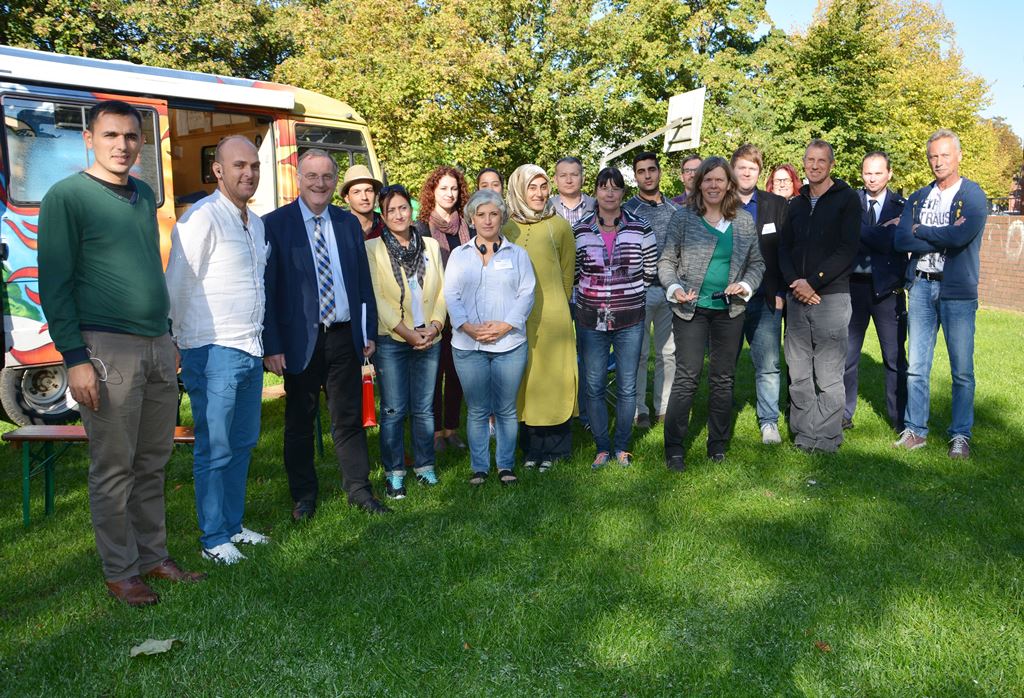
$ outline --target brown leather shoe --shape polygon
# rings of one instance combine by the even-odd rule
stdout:
[[[139,576],[133,576],[126,579],[114,582],[107,580],[106,584],[109,594],[130,606],[135,607],[154,605],[158,603],[159,597],[149,586],[145,584]]]
[[[196,582],[201,581],[207,578],[207,573],[184,571],[172,558],[168,558],[161,563],[143,574],[143,578],[155,578],[168,580],[174,582]]]

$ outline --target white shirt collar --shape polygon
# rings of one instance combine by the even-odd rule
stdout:
[[[304,223],[307,223],[311,221],[318,215],[326,221],[330,219],[330,215],[329,211],[330,205],[327,206],[322,213],[318,214],[313,213],[300,196],[297,200],[299,204],[300,209]]]

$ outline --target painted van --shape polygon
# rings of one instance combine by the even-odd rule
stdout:
[[[298,158],[307,148],[323,148],[335,158],[342,171],[354,164],[366,164],[378,179],[383,179],[366,122],[346,103],[306,90],[281,84],[78,57],[0,46],[0,100],[4,121],[0,162],[0,238],[3,261],[4,366],[0,375],[0,404],[9,419],[17,424],[62,422],[77,418],[77,407],[67,390],[67,374],[49,336],[38,293],[37,243],[39,203],[51,185],[91,164],[82,137],[86,113],[95,102],[116,98],[136,106],[143,115],[144,146],[132,174],[148,183],[156,193],[162,253],[166,264],[172,228],[178,216],[217,187],[210,168],[217,142],[228,135],[245,135],[259,147],[262,181],[249,206],[261,215],[292,201],[298,194],[295,176]]]

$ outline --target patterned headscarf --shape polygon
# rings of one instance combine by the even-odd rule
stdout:
[[[543,169],[533,164],[526,164],[519,167],[512,173],[508,183],[507,201],[511,219],[521,223],[535,223],[555,215],[555,210],[550,198],[546,201],[542,212],[533,211],[526,200],[528,186],[538,175],[550,183],[550,179]]]

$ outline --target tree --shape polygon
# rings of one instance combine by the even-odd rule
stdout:
[[[274,14],[284,3],[272,0],[185,0],[169,3],[153,0],[90,0],[86,2],[52,0],[48,2],[29,1],[11,4],[0,26],[0,42],[40,50],[99,58],[126,60],[150,65],[267,79],[290,48],[282,35],[273,30]]]
[[[93,0],[84,3],[71,0],[21,0],[4,6],[4,11],[0,17],[0,43],[39,50],[85,56],[122,59],[126,57],[123,24],[120,13],[122,3],[117,0]]]
[[[922,0],[834,0],[819,7],[817,17],[804,36],[795,37],[796,69],[804,83],[792,126],[831,141],[837,152],[837,175],[858,182],[861,158],[870,150],[883,150],[890,154],[895,174],[894,185],[910,192],[932,180],[925,153],[925,142],[939,127],[956,130],[964,146],[964,173],[990,187],[995,183],[986,173],[994,155],[994,136],[977,115],[988,104],[988,84],[964,68],[953,25],[943,16],[941,8]]]
[[[369,119],[381,154],[392,177],[414,185],[437,164],[454,161],[472,173],[487,165],[506,171],[527,161],[550,168],[559,156],[579,155],[590,168],[601,155],[664,123],[668,96],[697,86],[702,69],[718,54],[729,50],[739,57],[757,49],[753,30],[766,19],[762,0],[621,0],[617,2],[583,2],[579,0],[514,0],[494,6],[468,0],[438,2],[330,0],[322,5],[291,6],[281,16],[299,50],[277,70],[276,77],[345,99]],[[317,30],[323,26],[335,27],[328,37]],[[369,27],[373,27],[373,43],[364,41]]]

